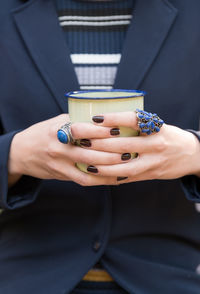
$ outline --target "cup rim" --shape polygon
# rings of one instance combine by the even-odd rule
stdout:
[[[68,98],[77,99],[94,100],[100,100],[115,99],[132,98],[136,97],[145,96],[147,92],[138,90],[113,89],[104,89],[106,90],[100,89],[102,90],[98,89],[100,90],[88,90],[82,91],[84,90],[76,91],[72,91],[64,94]],[[76,97],[71,95],[78,94],[89,93],[91,92],[122,92],[133,93],[133,95],[132,96],[128,96],[110,97],[91,97],[86,97],[80,96]]]

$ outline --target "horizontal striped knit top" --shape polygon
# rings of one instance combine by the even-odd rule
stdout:
[[[60,25],[63,28],[64,36],[70,50],[70,54],[81,90],[94,89],[112,89],[115,79],[118,65],[120,61],[123,45],[127,30],[132,18],[133,5],[134,1],[133,0],[109,1],[96,2],[72,0],[55,0],[56,7],[58,14]]]

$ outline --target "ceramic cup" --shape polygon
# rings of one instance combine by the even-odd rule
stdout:
[[[85,122],[92,123],[92,116],[99,115],[110,112],[119,112],[134,111],[138,108],[143,109],[144,98],[145,92],[136,90],[123,90],[113,89],[111,90],[103,90],[81,91],[77,91],[66,93],[66,97],[68,98],[68,108],[70,119],[72,123],[79,122]],[[138,136],[138,131],[131,128],[118,126],[120,130],[120,136],[123,137]],[[76,163],[77,167],[82,171],[87,172],[87,166],[82,163]],[[132,157],[133,158],[137,155],[133,153]],[[79,141],[76,142],[79,144]]]

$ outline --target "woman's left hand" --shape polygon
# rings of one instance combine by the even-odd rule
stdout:
[[[95,175],[104,176],[128,177],[122,182],[131,182],[156,179],[174,179],[191,174],[200,175],[200,144],[196,137],[191,133],[174,126],[164,124],[159,132],[154,134],[135,137],[120,137],[101,139],[92,139],[90,149],[109,152],[126,153],[138,153],[138,157],[121,164],[109,165],[99,165],[95,166],[98,172],[95,171]],[[108,113],[101,116],[99,120],[104,122],[96,123],[99,126],[107,126],[112,127],[123,126],[130,127],[134,129],[138,129],[136,113],[134,112],[120,112],[118,113]]]

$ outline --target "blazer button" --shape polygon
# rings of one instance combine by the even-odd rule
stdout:
[[[95,241],[93,245],[93,249],[96,253],[100,248],[101,246],[101,242],[99,241]]]

